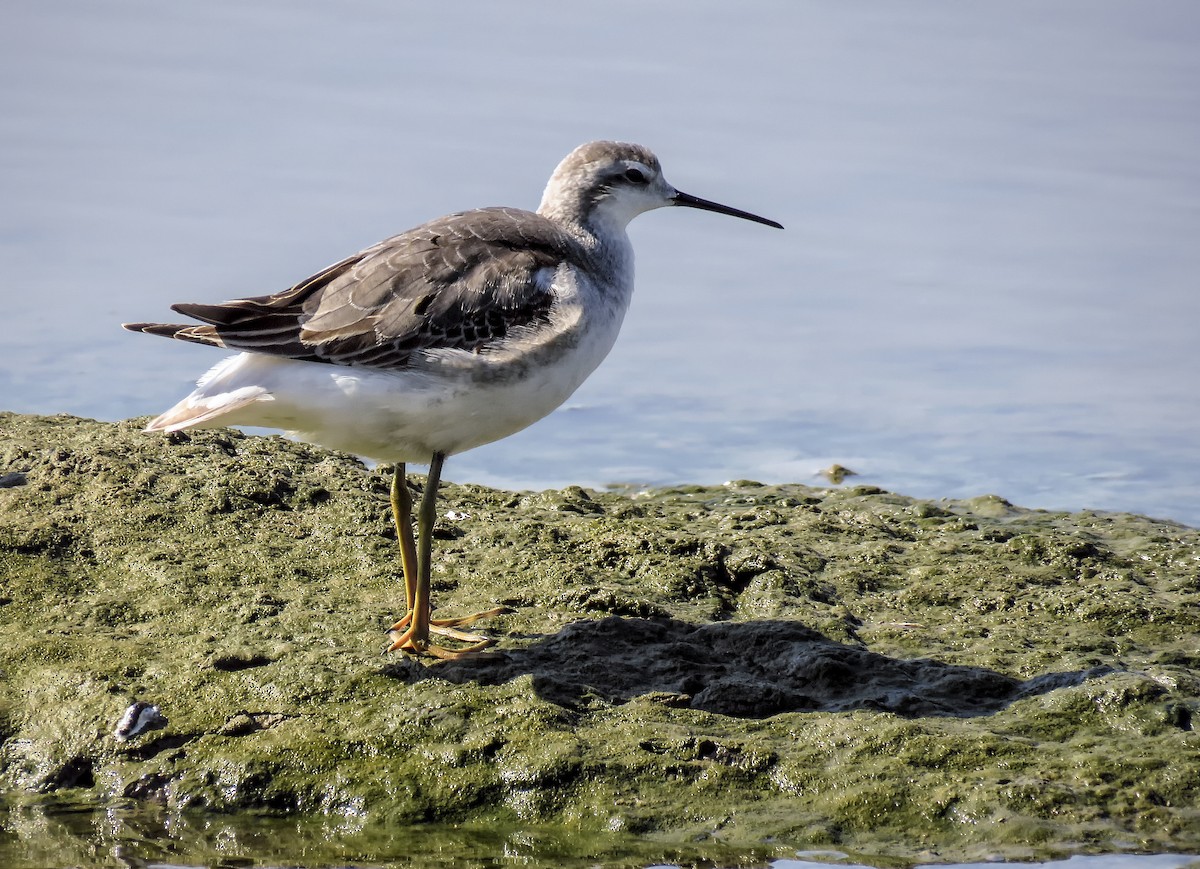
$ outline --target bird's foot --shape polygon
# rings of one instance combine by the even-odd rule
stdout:
[[[393,642],[384,650],[385,654],[395,651],[404,651],[414,655],[425,655],[447,660],[459,659],[476,654],[496,644],[497,640],[480,634],[468,633],[457,628],[468,626],[479,620],[512,611],[509,607],[498,607],[463,617],[430,619],[426,638],[418,638],[412,624],[412,612],[408,613],[387,630]],[[471,644],[462,648],[452,649],[429,643],[429,634]]]
[[[501,606],[492,609],[460,617],[430,619],[431,632],[436,632],[433,628],[457,628],[469,626],[480,620],[514,611],[509,607]],[[409,626],[412,620],[412,612],[410,611],[387,630],[391,632],[402,631]]]

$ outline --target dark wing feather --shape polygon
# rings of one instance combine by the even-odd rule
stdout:
[[[311,361],[371,367],[403,368],[415,352],[438,349],[482,350],[516,328],[534,327],[546,321],[554,300],[550,284],[554,269],[574,253],[573,241],[553,223],[529,212],[495,208],[449,215],[375,245],[280,293],[215,304],[177,304],[173,309],[208,325],[127,324],[125,328],[196,342]]]

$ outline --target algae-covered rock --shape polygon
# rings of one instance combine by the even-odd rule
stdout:
[[[312,446],[225,430],[160,437],[140,433],[141,424],[0,414],[0,783],[8,811],[0,842],[20,840],[39,804],[118,809],[153,805],[183,831],[215,812],[265,812],[309,858],[329,834],[297,835],[297,822],[396,832],[485,822],[489,829],[560,829],[577,836],[637,836],[671,855],[714,846],[763,858],[828,845],[896,858],[1019,856],[1093,848],[1176,850],[1200,848],[1200,670],[1200,531],[1131,515],[1023,511],[994,497],[964,502],[922,502],[867,487],[832,489],[742,483],[618,494],[584,491],[514,493],[448,483],[442,492],[433,571],[435,606],[452,615],[505,605],[513,611],[485,623],[499,650],[469,660],[433,664],[382,654],[386,629],[403,611],[403,586],[387,499],[390,473]],[[134,700],[158,706],[168,723],[121,742],[111,732]],[[226,834],[226,856],[243,846]]]

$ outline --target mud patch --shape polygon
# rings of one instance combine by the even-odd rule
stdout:
[[[305,848],[339,840],[344,827],[388,831],[484,825],[511,830],[550,825],[586,842],[648,840],[664,846],[657,863],[701,843],[720,843],[723,862],[759,861],[827,847],[903,860],[1044,856],[1089,849],[1200,849],[1200,657],[1200,531],[1125,514],[1031,512],[991,496],[961,502],[914,500],[866,486],[824,489],[743,482],[621,494],[580,490],[518,494],[452,483],[443,486],[432,582],[439,614],[460,615],[505,604],[514,610],[480,625],[499,640],[498,653],[447,664],[380,658],[385,629],[403,612],[403,587],[388,509],[389,471],[280,438],[216,431],[164,439],[141,434],[139,420],[112,425],[69,417],[0,416],[0,520],[0,793],[11,806],[53,799],[112,818],[134,798],[156,806],[173,830],[268,814],[317,831]],[[138,698],[159,706],[169,724],[120,744],[112,726]],[[14,810],[0,814],[0,843],[59,823]],[[284,851],[299,841],[282,835],[278,863],[349,860],[339,852]]]

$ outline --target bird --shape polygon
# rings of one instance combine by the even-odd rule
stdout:
[[[508,207],[488,207],[445,215],[368,247],[279,292],[211,304],[179,302],[172,310],[200,323],[188,325],[143,322],[122,324],[125,329],[235,351],[203,374],[192,392],[148,424],[145,431],[169,433],[191,428],[245,426],[280,429],[304,441],[393,465],[390,499],[406,593],[405,614],[388,628],[388,651],[450,660],[482,652],[497,640],[463,629],[506,610],[500,607],[461,617],[433,618],[430,588],[432,537],[441,474],[446,458],[514,434],[558,408],[600,364],[615,343],[634,288],[634,253],[626,228],[637,215],[663,207],[684,207],[718,213],[782,229],[776,221],[681,192],[666,181],[658,157],[643,145],[595,140],[575,148],[553,171],[536,212]],[[406,476],[407,463],[429,465],[413,533],[413,498]]]

